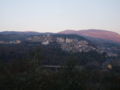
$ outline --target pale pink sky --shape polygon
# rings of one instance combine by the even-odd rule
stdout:
[[[57,32],[68,29],[73,29],[77,30],[84,29],[101,29],[108,30],[120,33],[120,0],[0,0],[0,31],[7,31],[5,30],[12,31],[29,31],[48,32]]]

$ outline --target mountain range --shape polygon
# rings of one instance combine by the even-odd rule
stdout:
[[[61,34],[74,34],[86,37],[87,37],[91,38],[89,37],[94,38],[100,39],[107,40],[114,42],[120,43],[120,34],[110,31],[105,30],[93,29],[90,29],[86,30],[77,30],[79,31],[73,30],[67,30],[59,32]]]
[[[99,48],[105,51],[110,52],[116,53],[120,52],[120,34],[113,32],[105,30],[91,29],[87,29],[89,30],[77,30],[79,31],[73,30],[67,30],[56,33],[47,33],[31,32],[22,32],[12,31],[8,31],[0,32],[0,43],[18,43],[22,41],[27,40],[27,38],[30,38],[35,36],[36,37],[32,39],[35,39],[35,41],[39,40],[39,36],[44,35],[45,37],[45,43],[48,43],[48,41],[46,41],[47,36],[51,35],[49,36],[58,35],[56,36],[63,35],[60,37],[66,37],[66,35],[70,35],[68,36],[72,39],[74,39],[74,36],[78,38],[78,36],[85,39],[86,40],[87,40],[97,47],[98,48]],[[76,46],[77,48],[77,45]]]

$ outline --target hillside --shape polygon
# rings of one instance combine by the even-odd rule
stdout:
[[[66,30],[58,33],[65,34],[75,34],[85,36],[96,38],[107,40],[111,40],[111,41],[120,43],[120,34],[113,32],[105,30],[89,29],[87,30],[81,30],[77,31],[73,30]]]

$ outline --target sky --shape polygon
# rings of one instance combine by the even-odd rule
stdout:
[[[71,30],[93,29],[101,29],[108,30],[120,33],[120,0],[0,0],[0,31],[29,31],[48,32],[57,32],[70,29]]]

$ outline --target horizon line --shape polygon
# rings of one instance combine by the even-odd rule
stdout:
[[[58,33],[64,31],[68,31],[66,30],[70,31],[68,30],[75,31],[87,31],[92,30],[101,31],[105,31],[112,32],[120,34],[120,32],[113,31],[105,29],[67,29],[63,30],[55,32],[50,31],[46,32],[42,32],[33,30],[17,30],[19,31],[15,30],[3,30],[1,31],[0,29],[0,32],[30,32],[43,33]]]

